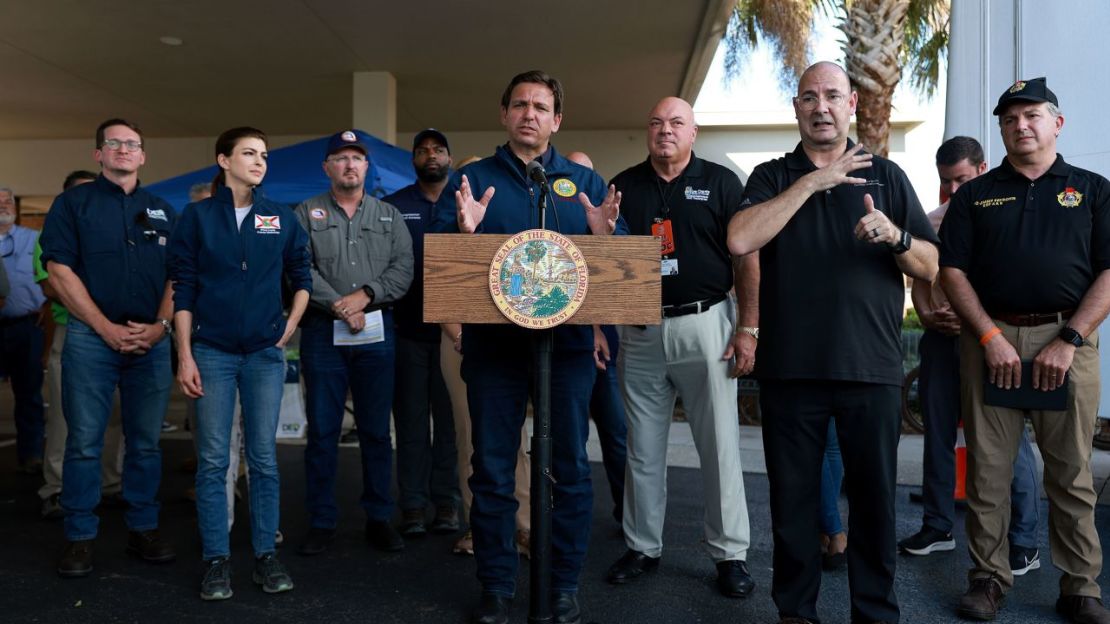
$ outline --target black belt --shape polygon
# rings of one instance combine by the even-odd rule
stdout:
[[[0,327],[12,326],[27,321],[35,322],[39,315],[37,312],[17,317],[8,317],[0,318]]]
[[[666,305],[662,307],[662,317],[669,318],[693,314],[699,314],[706,311],[711,307],[724,300],[727,296],[723,294],[722,295],[688,303],[668,306]]]
[[[1046,313],[1012,314],[1000,313],[989,313],[991,317],[1013,326],[1030,327],[1048,324],[1054,324],[1062,322],[1071,318],[1076,310],[1072,309],[1058,312]]]

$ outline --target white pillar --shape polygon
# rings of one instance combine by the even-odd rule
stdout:
[[[355,72],[353,76],[352,93],[352,126],[392,144],[396,144],[396,80],[390,72]]]

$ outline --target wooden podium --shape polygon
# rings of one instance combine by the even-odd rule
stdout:
[[[658,325],[661,321],[660,249],[658,240],[648,236],[583,236],[568,236],[585,257],[589,275],[587,294],[580,309],[566,322],[570,324]],[[424,321],[431,323],[504,324],[511,323],[496,307],[489,290],[490,266],[495,254],[512,234],[427,234],[424,239]],[[553,329],[536,329],[533,344],[536,393],[533,397],[534,419],[531,455],[531,537],[529,623],[544,623],[553,621],[550,597],[552,480],[551,475],[550,400],[550,374]]]

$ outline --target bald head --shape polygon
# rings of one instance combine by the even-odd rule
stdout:
[[[684,167],[690,158],[697,131],[692,108],[685,100],[675,97],[665,97],[653,108],[649,116],[648,133],[648,148],[652,161],[658,165],[665,164]]]
[[[797,96],[792,100],[803,146],[811,152],[841,153],[846,147],[851,117],[855,112],[858,95],[852,91],[847,74],[839,65],[829,62],[818,62],[806,69],[799,80]]]
[[[592,161],[586,153],[579,151],[569,152],[565,157],[569,160],[592,170],[594,167]]]
[[[802,86],[807,83],[807,78],[811,79],[815,76],[819,76],[825,80],[837,80],[842,81],[842,85],[846,92],[850,90],[850,78],[844,69],[838,64],[828,61],[819,61],[808,67],[802,74],[799,80],[799,95],[803,93]]]

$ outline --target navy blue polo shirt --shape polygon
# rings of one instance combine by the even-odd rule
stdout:
[[[1049,170],[1037,180],[1030,180],[1013,168],[1006,158],[1001,165],[961,186],[953,198],[941,226],[940,266],[964,270],[986,312],[995,314],[1048,313],[1075,309],[1099,273],[1110,268],[1110,183],[1101,175],[1068,164],[1059,155]]]
[[[177,215],[169,204],[139,186],[128,195],[121,187],[100,175],[95,182],[74,187],[64,192],[55,199],[46,218],[40,239],[43,263],[54,262],[70,267],[81,280],[98,309],[113,323],[137,322],[151,323],[156,320],[167,280],[167,247]]]
[[[423,298],[424,294],[423,273],[423,239],[438,211],[443,210],[455,210],[454,194],[445,188],[436,202],[428,200],[417,184],[413,183],[388,196],[384,197],[382,201],[391,204],[400,211],[411,235],[414,261],[412,282],[405,296],[394,304],[394,318],[396,333],[409,339],[431,342],[438,342],[440,338],[440,330],[438,324],[423,323]]]

